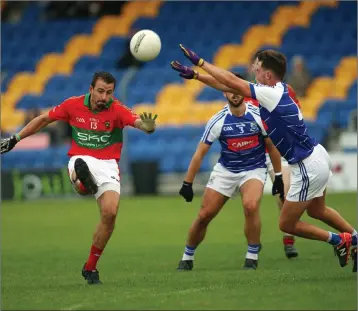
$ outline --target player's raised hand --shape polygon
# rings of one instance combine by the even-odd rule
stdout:
[[[194,193],[192,187],[192,183],[191,183],[184,181],[180,190],[179,193],[186,201],[187,202],[191,202],[193,199]]]
[[[9,138],[3,139],[1,141],[1,154],[8,152],[13,149],[18,142],[19,141],[15,135],[14,135]]]
[[[283,202],[284,198],[284,187],[283,178],[282,174],[274,176],[276,177],[273,183],[272,190],[272,195],[280,194],[279,195],[280,198]]]
[[[198,72],[194,70],[189,67],[185,66],[181,64],[177,61],[172,61],[171,64],[172,69],[176,70],[176,71],[180,72],[180,76],[186,79],[197,79],[198,75]]]
[[[200,58],[195,52],[187,48],[186,48],[181,44],[179,44],[179,46],[183,52],[186,57],[195,65],[201,67],[204,63],[204,59]]]
[[[153,113],[149,113],[143,112],[143,114],[140,114],[141,122],[142,120],[141,128],[148,133],[152,133],[154,132],[156,127],[156,123],[155,121],[157,117],[157,115],[156,113],[153,117],[152,114]]]

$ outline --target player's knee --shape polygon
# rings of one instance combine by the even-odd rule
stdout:
[[[244,213],[246,217],[249,217],[254,215],[258,212],[259,208],[259,203],[255,200],[249,200],[245,202],[243,202]]]
[[[198,218],[200,223],[202,224],[206,224],[206,225],[210,223],[210,221],[214,218],[214,214],[208,209],[203,206],[202,206],[200,211],[199,212]]]
[[[294,224],[290,221],[284,218],[280,217],[279,223],[279,227],[282,232],[290,234],[294,234]]]
[[[115,223],[117,214],[117,206],[113,205],[108,205],[102,208],[101,217],[101,219],[102,223],[106,224],[106,225],[114,228]]]

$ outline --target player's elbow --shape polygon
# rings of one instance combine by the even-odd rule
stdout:
[[[48,113],[43,113],[45,114],[42,114],[37,117],[40,122],[41,120],[41,123],[48,124],[54,121],[52,120],[54,119],[51,119]]]

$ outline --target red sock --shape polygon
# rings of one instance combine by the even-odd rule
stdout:
[[[92,246],[90,252],[85,268],[85,270],[92,270],[90,271],[96,270],[97,261],[98,261],[103,251],[103,250],[100,249],[93,245]]]
[[[283,239],[283,244],[286,245],[293,245],[295,241],[293,236],[284,236]]]

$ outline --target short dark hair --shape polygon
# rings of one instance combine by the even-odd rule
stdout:
[[[286,73],[287,62],[285,57],[283,53],[271,49],[267,49],[267,50],[260,51],[257,56],[259,61],[262,61],[262,67],[268,70],[270,70],[282,81]]]
[[[95,72],[92,79],[91,86],[94,87],[98,79],[101,79],[108,84],[114,83],[114,89],[116,85],[116,80],[112,74],[108,72]]]
[[[258,56],[263,50],[262,49],[257,51],[252,55],[251,60],[251,64],[253,64]]]
[[[241,79],[244,79],[244,77],[240,74],[236,72],[232,72],[235,76]]]

